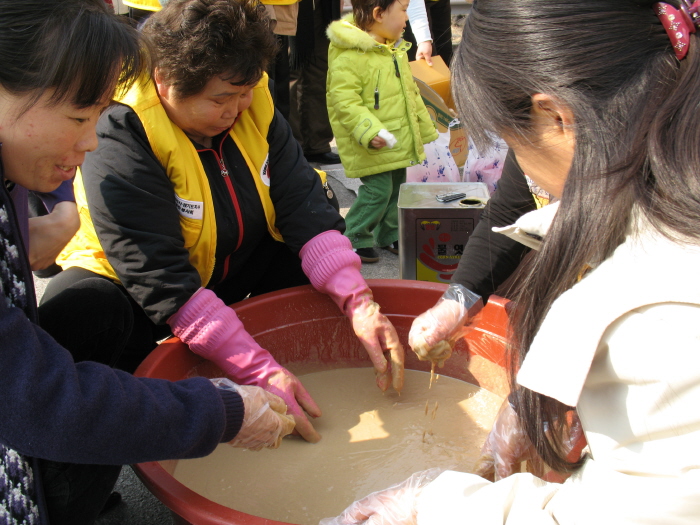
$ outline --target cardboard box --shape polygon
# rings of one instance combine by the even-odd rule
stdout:
[[[466,130],[464,130],[453,109],[448,108],[442,98],[429,86],[424,82],[414,77],[414,79],[419,88],[422,98],[431,117],[440,133],[450,132],[450,141],[449,148],[457,166],[461,168],[466,162],[468,154],[468,142]]]
[[[425,60],[417,60],[409,63],[414,77],[424,82],[440,96],[449,109],[454,109],[450,86],[450,70],[439,55],[437,56],[432,57],[433,62],[433,66],[429,66]]]

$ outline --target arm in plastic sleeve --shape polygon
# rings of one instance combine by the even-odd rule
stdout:
[[[335,518],[325,518],[320,521],[320,525],[347,525],[365,523],[376,525],[407,525],[416,523],[416,501],[422,489],[439,476],[445,470],[440,468],[434,468],[415,473],[405,481],[384,490],[375,492],[358,501],[351,504],[345,511]]]
[[[503,402],[492,428],[482,448],[480,457],[476,464],[475,473],[491,481],[498,481],[521,471],[521,464],[527,460],[527,470],[536,476],[551,482],[562,482],[571,474],[557,472],[549,468],[538,454],[534,446],[525,432],[509,398]],[[586,444],[580,421],[575,411],[571,410],[567,415],[566,425],[563,446],[567,456],[567,460],[574,463],[580,459],[582,450]]]
[[[543,467],[541,460],[537,454],[531,441],[523,429],[518,416],[508,398],[506,398],[500,408],[492,428],[486,439],[482,448],[480,457],[476,464],[475,473],[491,481],[496,481],[507,477],[516,472],[520,472],[520,466],[523,461],[530,461],[536,473],[542,475]]]
[[[264,448],[278,448],[284,436],[290,434],[294,428],[294,418],[286,415],[287,407],[283,400],[279,397],[255,386],[241,386],[226,378],[210,379],[218,389],[236,391],[241,397],[244,404],[245,414],[241,428],[233,440],[228,443],[232,446],[256,451]]]
[[[456,340],[462,335],[462,330],[467,320],[483,308],[482,298],[458,283],[452,283],[433,307],[418,316],[414,321],[409,332],[409,344],[420,360],[428,360],[437,364],[441,367],[450,356]]]
[[[296,430],[306,441],[317,442],[320,438],[303,411],[314,417],[322,415],[320,409],[297,378],[290,372],[276,362],[270,353],[259,346],[246,330],[233,309],[227,306],[223,302],[213,291],[200,288],[168,321],[175,335],[188,345],[193,352],[215,363],[224,372],[240,384],[258,386],[282,398],[289,412],[296,419]]]
[[[381,314],[379,305],[374,301],[372,293],[360,272],[361,263],[358,255],[353,251],[350,241],[337,230],[329,230],[314,237],[305,244],[300,253],[303,270],[316,290],[328,295],[351,321],[354,332],[367,351],[373,363],[377,377],[377,384],[382,391],[386,391],[391,384],[399,392],[403,386],[404,366],[404,351],[394,327],[385,315]]]

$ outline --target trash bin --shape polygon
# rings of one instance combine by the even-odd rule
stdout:
[[[398,200],[399,216],[399,236],[400,242],[399,267],[401,279],[448,283],[456,269],[468,239],[474,230],[489,196],[487,184],[476,182],[461,182],[457,183],[406,183],[401,186]],[[464,197],[447,202],[439,202],[436,197],[445,193],[465,193]]]

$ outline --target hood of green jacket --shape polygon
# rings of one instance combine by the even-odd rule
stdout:
[[[339,48],[350,49],[356,49],[367,52],[377,48],[385,47],[397,51],[406,51],[411,47],[411,43],[403,39],[396,41],[389,41],[385,44],[381,44],[366,32],[354,25],[354,19],[351,12],[340,19],[330,24],[327,30],[327,35],[331,43]]]

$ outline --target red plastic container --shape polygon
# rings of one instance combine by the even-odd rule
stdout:
[[[328,297],[315,291],[311,286],[302,286],[263,295],[232,305],[249,333],[282,364],[294,372],[300,368],[306,371],[345,367],[372,366],[366,352],[355,336],[348,320]],[[438,373],[475,384],[504,397],[508,391],[504,368],[504,352],[507,323],[506,300],[493,297],[471,325],[471,330],[456,345],[452,356]],[[171,475],[176,464],[175,460],[138,464],[134,470],[148,489],[172,511],[175,523],[188,523],[200,525],[287,525],[283,523],[246,514],[213,502],[187,488]],[[407,346],[408,332],[414,318],[435,304],[446,288],[445,284],[403,280],[382,279],[368,281],[376,301],[395,326],[406,351],[406,369],[429,371],[429,364],[418,360]],[[194,354],[176,337],[158,346],[138,368],[135,375],[177,380],[196,375],[217,377],[222,375],[216,366]]]

